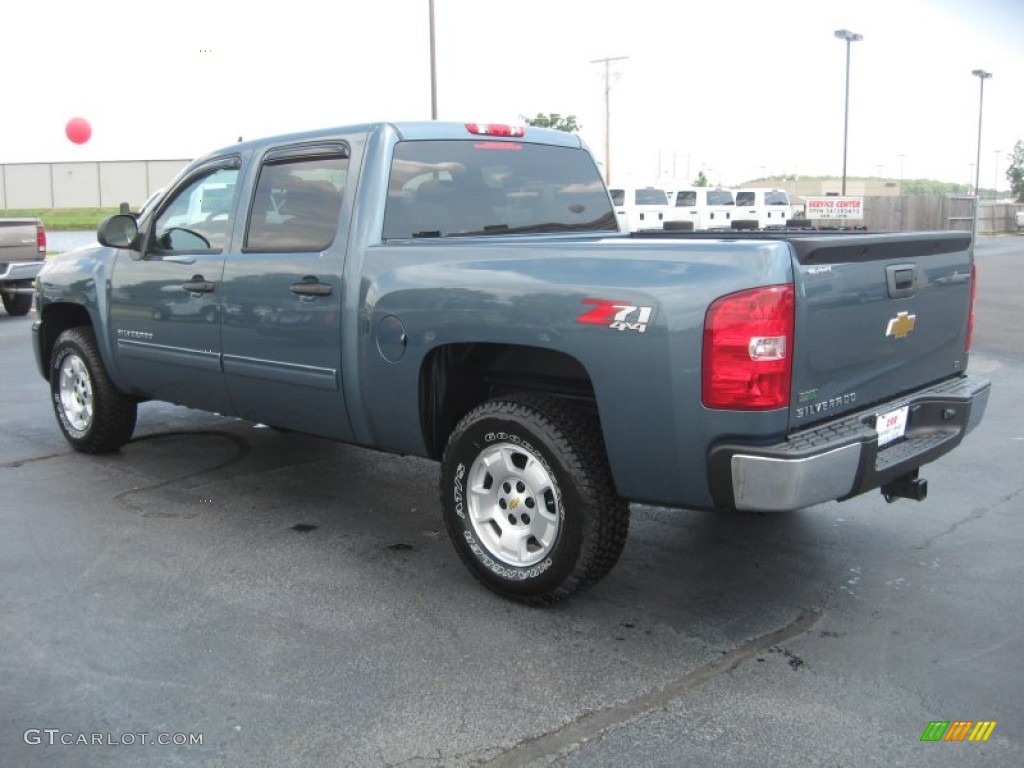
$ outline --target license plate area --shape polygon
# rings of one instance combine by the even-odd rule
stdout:
[[[905,433],[909,411],[909,405],[877,415],[875,426],[878,437],[878,447],[881,448],[903,437]]]

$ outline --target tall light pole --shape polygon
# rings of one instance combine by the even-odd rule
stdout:
[[[429,0],[429,38],[430,60],[431,102],[431,119],[436,121],[438,116],[437,109],[436,59],[435,46],[434,0]]]
[[[972,70],[972,75],[979,77],[980,81],[979,110],[977,153],[975,167],[975,177],[974,192],[975,196],[980,198],[979,193],[980,167],[980,160],[982,129],[982,113],[984,89],[984,81],[992,77],[992,73],[979,69]]]
[[[610,126],[610,105],[611,71],[610,66],[611,62],[628,59],[628,56],[620,57],[608,57],[601,59],[591,61],[591,63],[604,63],[604,69],[605,113],[605,168],[606,184],[610,186],[612,177],[611,175]]]
[[[849,99],[850,65],[850,43],[863,40],[863,36],[845,29],[835,30],[835,37],[846,41],[846,64],[844,130],[843,157],[842,186],[842,195],[846,196],[847,156],[848,134]]]
[[[999,175],[998,172],[999,160],[1001,153],[1000,149],[994,150],[995,156],[994,176],[993,197],[994,201],[998,199],[998,179]]]

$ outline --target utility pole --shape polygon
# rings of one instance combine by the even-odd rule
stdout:
[[[612,177],[611,175],[610,126],[610,114],[611,62],[629,59],[628,55],[620,57],[608,57],[601,59],[591,61],[591,63],[599,64],[604,63],[605,119],[605,164],[606,184],[610,186]]]
[[[429,40],[430,62],[431,98],[431,119],[436,121],[438,117],[437,104],[436,60],[435,43],[435,31],[434,0],[429,0]]]

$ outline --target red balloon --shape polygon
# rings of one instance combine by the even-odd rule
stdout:
[[[68,121],[65,128],[65,132],[69,140],[77,144],[84,144],[90,139],[92,131],[91,125],[86,119],[79,117],[75,117]]]

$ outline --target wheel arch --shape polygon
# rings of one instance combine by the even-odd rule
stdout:
[[[577,358],[560,351],[537,347],[496,343],[472,342],[442,345],[432,350],[424,359],[420,370],[419,403],[420,421],[428,456],[438,459],[442,456],[449,435],[462,416],[485,401],[499,395],[524,392],[541,393],[574,401],[596,412],[596,400],[592,379],[584,366]]]
[[[41,372],[45,380],[49,381],[49,362],[55,345],[61,333],[73,327],[84,326],[92,327],[95,333],[95,326],[91,315],[83,305],[66,302],[62,302],[47,305],[40,310],[40,319],[38,343],[40,355],[39,359]]]

